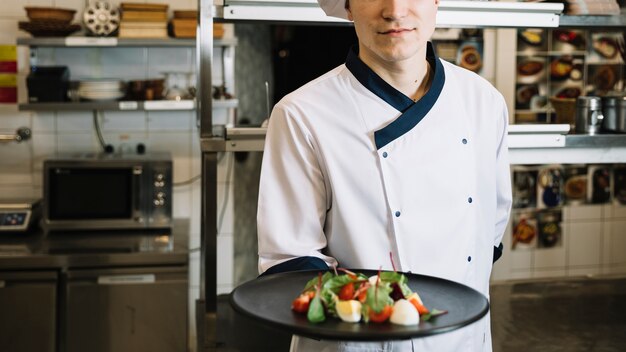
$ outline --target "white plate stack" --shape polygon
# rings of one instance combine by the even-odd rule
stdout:
[[[125,86],[123,81],[110,79],[99,79],[97,80],[90,80],[80,81],[78,87],[78,94],[80,98],[88,100],[116,100],[123,97],[125,94]]]

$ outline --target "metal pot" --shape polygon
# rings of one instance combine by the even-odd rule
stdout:
[[[626,96],[608,96],[602,98],[602,109],[604,117],[602,121],[602,130],[605,132],[611,132],[626,133]]]
[[[576,133],[593,135],[599,133],[603,118],[601,103],[601,98],[593,96],[578,96],[576,103],[575,125]]]

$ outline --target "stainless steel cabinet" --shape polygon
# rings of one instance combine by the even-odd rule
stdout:
[[[56,306],[57,290],[57,272],[53,271],[32,272],[28,271],[10,271],[6,272],[0,271],[0,350],[4,351],[19,352],[46,351],[55,352],[57,342],[55,329],[57,316]]]
[[[185,351],[187,347],[187,266],[179,267],[155,267],[85,270],[69,270],[66,274],[66,324],[64,328],[64,342],[66,352],[106,352],[143,351],[160,352]]]

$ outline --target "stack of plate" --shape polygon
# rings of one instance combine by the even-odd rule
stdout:
[[[92,80],[80,81],[78,87],[78,94],[80,98],[90,100],[116,100],[123,97],[125,94],[125,86],[123,81],[110,79],[100,79],[98,80]]]

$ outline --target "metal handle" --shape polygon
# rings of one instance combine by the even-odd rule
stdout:
[[[30,139],[31,135],[31,131],[29,128],[25,127],[21,127],[14,133],[16,134],[0,134],[0,142],[12,142],[14,141],[20,143],[18,142],[24,141]]]
[[[102,276],[98,276],[97,283],[101,285],[119,285],[142,284],[149,284],[155,282],[155,274],[142,274],[140,275],[118,275]]]

